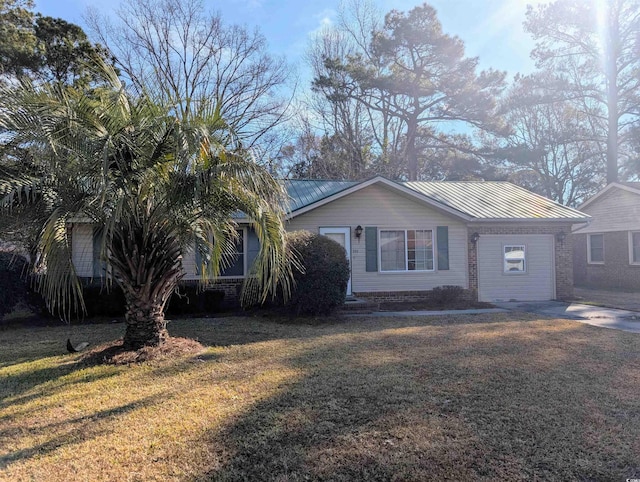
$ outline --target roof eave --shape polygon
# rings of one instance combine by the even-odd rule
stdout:
[[[581,204],[578,208],[578,210],[581,210],[588,206],[608,192],[613,189],[616,188],[636,194],[640,195],[640,190],[637,189],[630,186],[627,186],[616,182],[612,182],[606,186],[592,197]]]
[[[577,224],[588,223],[591,219],[590,215],[580,218],[476,218],[471,221],[470,224],[476,223],[480,223],[484,224],[489,223],[513,223],[515,222],[540,224],[545,223],[552,223]]]

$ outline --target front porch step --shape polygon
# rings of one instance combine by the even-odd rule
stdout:
[[[359,299],[352,296],[347,296],[345,303],[337,311],[351,314],[360,313],[364,314],[373,312],[379,310],[379,304],[380,303],[364,299]]]

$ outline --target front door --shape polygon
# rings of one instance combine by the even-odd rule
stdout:
[[[349,262],[350,274],[347,289],[347,295],[352,295],[351,286],[351,263],[350,256],[351,258],[350,239],[350,227],[320,227],[320,234],[326,236],[335,241],[342,246],[343,246],[346,252],[346,257]]]

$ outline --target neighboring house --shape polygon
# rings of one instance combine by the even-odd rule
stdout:
[[[577,286],[634,290],[640,290],[640,183],[612,183],[581,205],[579,209],[591,216],[592,220],[588,225],[574,228],[574,241],[574,279]]]
[[[303,229],[329,236],[344,246],[352,268],[348,292],[356,296],[378,300],[412,300],[428,298],[431,289],[439,286],[452,285],[464,287],[469,298],[483,301],[564,299],[573,296],[573,278],[571,230],[574,224],[587,222],[589,216],[506,182],[393,182],[380,176],[363,182],[300,180],[284,181],[291,199],[286,228],[291,231]],[[229,295],[235,295],[259,248],[258,242],[248,223],[239,219],[242,232],[236,263],[225,271],[215,283]],[[97,260],[92,226],[84,224],[74,226],[72,238],[73,261],[80,276],[98,276],[104,269]],[[194,254],[188,252],[184,257],[185,280],[197,280],[199,263]]]

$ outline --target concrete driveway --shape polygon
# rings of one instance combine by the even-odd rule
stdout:
[[[569,319],[583,323],[606,328],[616,329],[629,332],[640,333],[640,312],[594,306],[585,304],[554,301],[543,301],[541,302],[510,302],[494,303],[497,307],[513,311],[522,311],[551,317]]]
[[[575,286],[574,291],[574,296],[573,301],[580,303],[585,302],[605,307],[640,312],[640,293],[616,290],[608,290]]]

